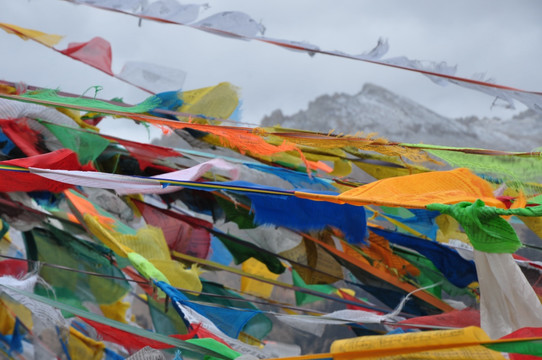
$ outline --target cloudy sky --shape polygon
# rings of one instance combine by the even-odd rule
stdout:
[[[189,90],[228,81],[240,88],[243,104],[241,122],[258,124],[263,116],[278,108],[288,115],[306,108],[308,102],[320,95],[340,92],[355,94],[368,82],[382,86],[398,94],[408,97],[445,116],[456,117],[472,115],[509,118],[525,108],[520,104],[513,110],[491,107],[493,99],[486,95],[453,85],[440,87],[419,74],[357,61],[322,55],[311,56],[256,41],[242,41],[218,36],[183,26],[143,21],[140,27],[134,17],[57,0],[0,0],[0,22],[66,36],[57,48],[64,49],[69,42],[83,42],[100,35],[113,45],[113,72],[118,74],[126,61],[143,61],[184,70],[188,75],[182,89]],[[542,57],[542,2],[535,0],[457,0],[453,1],[411,0],[368,1],[358,0],[273,0],[190,1],[211,5],[199,17],[205,17],[221,11],[235,10],[245,12],[266,27],[265,37],[310,42],[325,50],[336,50],[357,55],[373,48],[380,37],[388,39],[391,48],[385,58],[400,56],[421,60],[445,61],[450,65],[457,65],[457,76],[469,77],[476,73],[485,73],[499,84],[534,91],[542,91],[542,73],[539,68]],[[135,103],[143,100],[147,94],[39,44],[0,32],[1,56],[0,79],[15,81],[82,94],[89,86],[100,85],[105,88],[98,96],[103,98],[122,97],[128,102]],[[130,122],[112,120],[103,125],[103,131],[143,141],[149,140],[145,129]]]

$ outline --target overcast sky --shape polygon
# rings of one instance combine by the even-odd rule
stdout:
[[[525,109],[520,103],[515,110],[490,107],[494,99],[486,95],[453,85],[441,87],[419,74],[357,61],[322,55],[311,56],[256,41],[242,41],[218,36],[187,27],[146,21],[139,27],[137,18],[58,0],[0,0],[0,21],[66,37],[56,48],[65,49],[68,42],[83,42],[100,35],[113,45],[113,72],[118,74],[126,61],[143,61],[184,70],[188,74],[182,89],[189,90],[228,81],[240,88],[243,104],[241,121],[258,124],[263,116],[278,108],[288,115],[306,108],[308,102],[320,95],[340,92],[355,94],[369,81],[413,100],[447,117],[457,117],[473,115],[508,118]],[[366,1],[308,0],[301,1],[283,0],[189,1],[211,5],[199,18],[222,11],[233,10],[245,12],[266,27],[265,37],[310,42],[325,50],[338,50],[357,55],[374,47],[380,37],[389,39],[390,49],[386,57],[406,56],[411,59],[441,61],[458,66],[457,76],[469,77],[475,73],[485,73],[499,84],[534,91],[542,91],[542,1],[464,0],[445,1],[423,0]],[[84,64],[37,44],[0,31],[1,56],[0,79],[26,82],[30,84],[81,94],[90,86],[100,85],[105,88],[98,96],[103,98],[122,97],[128,102],[135,103],[143,100],[147,94]],[[107,132],[144,141],[148,138],[142,126],[112,120],[103,126]]]

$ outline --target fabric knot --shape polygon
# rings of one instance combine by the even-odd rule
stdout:
[[[506,220],[500,217],[500,215],[508,215],[506,210],[490,207],[486,207],[482,200],[478,199],[474,203],[466,202],[461,202],[453,205],[437,204],[431,204],[427,206],[427,210],[437,210],[444,214],[448,214],[458,221],[464,229],[471,242],[472,246],[477,250],[489,253],[513,253],[521,247],[522,245],[513,228]]]

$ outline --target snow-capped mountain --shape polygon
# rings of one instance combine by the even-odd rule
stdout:
[[[366,84],[358,94],[352,95],[341,93],[321,96],[309,103],[307,110],[301,111],[291,116],[286,116],[278,109],[262,120],[261,126],[271,126],[279,124],[283,127],[328,132],[333,129],[336,133],[353,134],[361,130],[366,134],[377,132],[379,136],[395,142],[420,143],[449,146],[482,148],[509,151],[531,151],[535,148],[542,146],[542,115],[530,110],[525,111],[508,120],[503,120],[496,118],[484,118],[480,119],[475,116],[457,119],[447,118],[407,98],[400,96],[374,84]]]

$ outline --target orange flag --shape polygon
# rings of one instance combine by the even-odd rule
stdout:
[[[424,208],[431,203],[453,204],[465,201],[473,202],[479,199],[483,200],[487,206],[505,207],[493,194],[490,184],[467,169],[460,168],[449,171],[437,171],[417,174],[384,179],[352,189],[336,196],[323,195],[300,192],[295,192],[296,196],[309,199],[356,205],[381,205],[394,207],[417,208]]]

